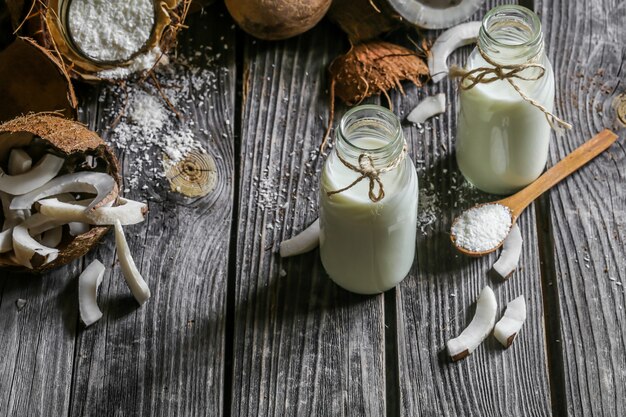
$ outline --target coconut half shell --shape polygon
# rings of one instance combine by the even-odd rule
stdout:
[[[117,183],[121,185],[119,162],[111,150],[98,135],[81,124],[52,114],[39,113],[20,117],[0,125],[0,163],[6,162],[11,148],[24,147],[32,144],[35,139],[58,155],[63,156],[70,160],[74,158],[80,159],[85,155],[92,155],[102,162],[103,170],[113,177]],[[94,226],[87,232],[72,238],[64,237],[64,241],[59,246],[59,256],[53,261],[48,264],[30,270],[16,263],[10,255],[4,254],[0,255],[0,267],[33,272],[42,272],[62,266],[86,254],[108,231],[108,226]]]
[[[106,79],[98,75],[101,71],[113,69],[130,65],[132,60],[118,64],[105,63],[93,61],[76,51],[71,44],[66,34],[65,27],[59,16],[62,0],[38,0],[26,17],[22,29],[26,35],[35,38],[39,44],[55,56],[60,57],[70,76],[87,81],[98,81]],[[184,27],[184,21],[191,5],[191,0],[159,0],[155,9],[155,26],[149,39],[142,51],[146,52],[158,46],[164,54],[175,45],[177,32]]]

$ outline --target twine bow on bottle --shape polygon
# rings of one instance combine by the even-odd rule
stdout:
[[[353,165],[337,154],[337,156],[345,167],[360,174],[352,183],[345,187],[337,190],[326,192],[329,197],[335,194],[341,193],[351,188],[366,178],[369,180],[369,189],[368,196],[371,201],[376,203],[382,200],[385,196],[384,186],[380,178],[381,174],[391,171],[397,168],[404,159],[407,152],[406,141],[401,152],[390,164],[383,168],[377,169],[374,164],[374,160],[369,153],[364,153],[360,154],[357,160],[358,166]]]
[[[493,60],[478,46],[478,51],[482,57],[491,67],[480,67],[470,70],[454,66],[450,70],[450,76],[461,78],[460,86],[464,91],[473,88],[478,84],[488,84],[500,80],[506,80],[517,92],[523,99],[538,109],[543,112],[549,124],[557,133],[561,133],[563,129],[571,129],[572,125],[561,119],[548,110],[541,104],[524,93],[514,80],[515,78],[527,81],[535,81],[541,79],[545,74],[546,70],[544,66],[535,62],[531,62],[519,64],[503,65],[497,63]],[[523,71],[531,68],[539,70],[537,74],[529,75],[523,74]]]

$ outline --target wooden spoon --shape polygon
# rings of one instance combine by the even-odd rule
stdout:
[[[527,206],[538,197],[604,151],[617,140],[618,136],[610,130],[605,129],[576,149],[548,170],[535,181],[520,191],[504,199],[494,202],[477,205],[468,210],[487,204],[499,204],[509,208],[511,215],[511,225],[515,224],[518,218]],[[504,240],[492,248],[484,251],[472,251],[456,245],[456,236],[451,232],[451,241],[460,252],[469,256],[476,257],[482,256],[492,252],[499,248],[502,244]],[[452,227],[458,221],[460,216],[454,220]]]

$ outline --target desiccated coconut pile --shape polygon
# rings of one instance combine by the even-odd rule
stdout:
[[[148,183],[162,180],[169,165],[179,163],[190,152],[206,152],[198,139],[198,135],[211,138],[208,131],[197,126],[190,116],[196,107],[207,105],[203,99],[208,95],[217,94],[217,75],[213,70],[195,65],[194,61],[180,57],[175,61],[155,69],[155,76],[161,89],[160,93],[155,83],[149,79],[142,81],[136,78],[121,85],[113,85],[104,90],[99,101],[104,102],[109,96],[113,100],[119,100],[118,106],[107,104],[104,116],[107,121],[112,124],[105,136],[116,148],[124,150],[124,158],[129,167],[125,173],[125,191],[148,188]],[[118,108],[126,108],[120,116],[118,112]],[[177,112],[181,115],[182,119],[178,117]],[[167,97],[168,103],[163,96]]]

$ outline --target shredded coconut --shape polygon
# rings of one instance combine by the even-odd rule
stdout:
[[[511,213],[508,208],[500,204],[486,204],[465,211],[455,222],[452,227],[452,233],[456,239],[456,244],[460,247],[473,252],[487,251],[496,247],[505,239],[511,228],[512,222]]]
[[[155,10],[153,0],[74,0],[69,4],[68,15],[68,25],[71,36],[77,47],[88,57],[97,61],[124,61],[129,59],[145,45],[151,35],[155,19]]]
[[[135,57],[125,66],[121,66],[101,71],[97,74],[100,78],[111,79],[119,79],[126,78],[132,74],[142,71],[146,71],[152,69],[157,63],[161,65],[168,65],[168,60],[167,55],[163,54],[160,48],[157,46],[152,49]]]
[[[103,137],[115,147],[123,152],[125,192],[132,190],[147,190],[164,180],[166,171],[171,165],[181,161],[192,151],[206,152],[200,141],[210,141],[212,133],[198,125],[189,116],[205,106],[209,107],[207,102],[210,97],[218,98],[218,77],[212,64],[210,51],[208,46],[206,52],[191,59],[181,56],[167,65],[156,67],[154,74],[160,87],[160,91],[151,79],[143,80],[137,77],[128,80],[123,84],[106,85],[99,98],[100,102],[105,103],[103,117],[110,122],[117,122],[109,126]],[[176,112],[183,116],[181,120]],[[167,98],[171,106],[167,102],[163,96]]]

